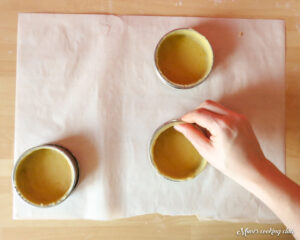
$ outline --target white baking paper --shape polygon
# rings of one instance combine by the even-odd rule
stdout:
[[[261,221],[278,221],[274,215],[254,196],[209,165],[196,179],[184,182],[175,182],[167,180],[156,173],[151,164],[148,155],[148,145],[154,130],[164,122],[179,117],[189,110],[193,109],[206,99],[213,99],[248,116],[254,128],[265,154],[281,171],[285,170],[284,99],[285,89],[285,44],[284,21],[275,20],[219,19],[191,17],[168,17],[48,14],[26,14],[19,14],[17,70],[15,134],[15,160],[28,148],[46,143],[59,143],[71,150],[78,159],[80,166],[80,182],[73,194],[59,206],[43,209],[27,205],[14,191],[13,217],[17,219],[91,219],[104,220],[153,213],[172,215],[197,215],[202,219]],[[172,29],[184,27],[194,28],[207,37],[213,47],[215,58],[213,69],[208,79],[197,87],[190,90],[177,90],[161,83],[154,70],[154,49],[161,36]]]

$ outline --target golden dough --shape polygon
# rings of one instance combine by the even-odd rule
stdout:
[[[26,156],[21,161],[17,168],[15,177],[17,186],[21,194],[29,201],[35,204],[42,205],[46,205],[57,202],[67,193],[73,182],[73,174],[69,163],[65,156],[60,152],[53,149],[45,149],[36,150]]]
[[[188,85],[197,83],[206,77],[211,70],[213,59],[213,53],[210,45],[206,39],[196,31],[189,29],[181,29],[173,32],[166,36],[162,41],[158,48],[157,55],[156,57],[158,66],[163,75],[170,81],[179,85]]]
[[[161,174],[169,178],[176,180],[184,180],[195,177],[205,166],[206,162],[190,142],[186,139],[184,135],[175,130],[172,125],[171,125],[159,133],[159,134],[154,141],[152,147],[152,156],[153,162],[156,167]]]

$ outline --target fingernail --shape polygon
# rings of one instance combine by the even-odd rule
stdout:
[[[175,130],[176,130],[180,132],[182,132],[184,128],[182,127],[184,126],[182,126],[179,124],[174,126]]]

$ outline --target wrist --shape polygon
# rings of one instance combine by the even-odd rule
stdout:
[[[248,162],[252,163],[252,165],[250,165],[242,171],[240,172],[238,178],[237,176],[235,180],[241,185],[249,191],[254,192],[252,191],[256,191],[257,188],[262,186],[262,183],[266,181],[268,179],[266,178],[269,174],[274,175],[274,170],[276,170],[276,167],[267,159],[263,156],[261,158],[257,158],[248,160]]]
[[[260,162],[259,166],[256,167],[256,171],[253,173],[252,177],[247,179],[244,183],[244,187],[255,195],[263,201],[268,203],[273,201],[274,196],[287,196],[283,194],[285,190],[286,180],[287,179],[285,175],[281,173],[279,169],[271,162],[266,158]]]

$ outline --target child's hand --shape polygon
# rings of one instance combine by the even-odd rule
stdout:
[[[265,158],[250,124],[246,118],[242,115],[234,112],[215,102],[208,100],[201,104],[198,109],[183,115],[182,120],[188,124],[177,125],[175,129],[182,133],[188,138],[203,157],[212,165],[223,173],[237,181],[241,181],[247,178],[252,177],[265,160]],[[211,135],[209,138],[198,128],[192,124],[196,124],[208,130]]]

